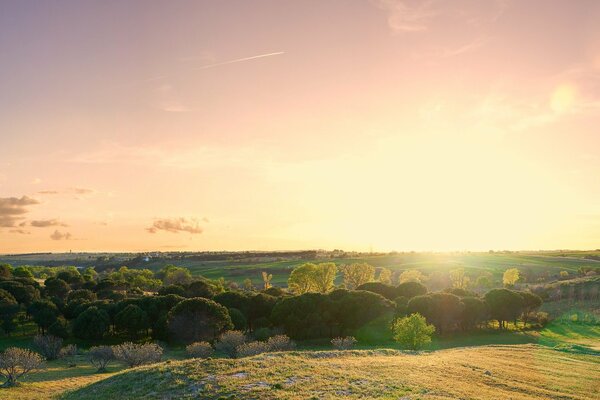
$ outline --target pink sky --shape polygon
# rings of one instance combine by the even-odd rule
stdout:
[[[375,0],[371,1],[111,1],[1,2],[0,12],[0,253],[42,251],[243,250],[247,249],[450,250],[599,248],[600,240],[600,1],[417,1]]]

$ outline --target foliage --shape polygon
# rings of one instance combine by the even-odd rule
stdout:
[[[460,268],[452,270],[448,273],[450,274],[450,278],[452,282],[452,287],[455,288],[462,289],[466,289],[469,284],[470,280],[470,279],[465,273],[465,269],[463,268]]]
[[[369,282],[373,281],[374,277],[375,269],[374,267],[367,263],[352,263],[354,264],[344,265],[341,269],[343,274],[343,278],[344,284],[347,289],[354,289],[363,284]]]
[[[0,325],[2,328],[2,330],[8,334],[15,330],[16,326],[14,320],[16,316],[19,311],[19,305],[13,295],[4,289],[0,289]]]
[[[503,284],[507,287],[513,287],[520,277],[520,271],[516,268],[510,268],[505,271],[503,275]]]
[[[305,263],[293,269],[288,279],[288,286],[291,291],[296,294],[302,294],[310,292],[315,291],[313,276],[314,272],[316,269],[316,265],[312,263]]]
[[[504,328],[507,321],[516,320],[519,315],[521,314],[523,305],[523,297],[517,292],[506,289],[492,289],[483,296],[489,308],[491,318],[496,319],[499,323],[499,327]]]
[[[159,345],[154,343],[138,344],[130,342],[127,342],[122,344],[113,346],[112,349],[116,359],[126,364],[130,367],[134,367],[152,363],[160,362],[163,353],[163,349]]]
[[[115,325],[118,330],[126,333],[129,337],[136,338],[139,336],[140,331],[147,329],[149,325],[147,313],[138,306],[134,304],[130,304],[121,311],[115,315]]]
[[[239,331],[226,331],[220,335],[218,340],[215,344],[215,349],[225,354],[230,357],[234,358],[237,354],[237,348],[242,345],[246,343],[247,339],[243,332]]]
[[[214,350],[211,345],[207,342],[194,342],[186,347],[186,353],[189,357],[194,358],[207,358],[213,356]]]
[[[59,310],[55,304],[48,300],[44,299],[33,302],[29,307],[28,310],[36,324],[38,325],[41,330],[42,334],[44,334],[49,326],[56,322],[59,314]]]
[[[331,339],[331,343],[335,349],[342,350],[346,350],[351,349],[355,345],[357,341],[354,337],[350,336],[345,336],[347,337],[338,337]]]
[[[115,355],[111,346],[95,346],[90,348],[88,354],[88,358],[91,364],[96,368],[97,368],[97,372],[105,372],[108,365],[111,361],[115,359]]]
[[[110,318],[107,312],[95,306],[87,308],[87,309],[77,316],[73,323],[73,335],[78,338],[83,339],[99,340],[103,338],[108,331],[110,326]]]
[[[272,274],[268,274],[267,272],[263,271],[262,274],[263,285],[263,289],[266,290],[268,289],[272,286],[271,283],[273,276]]]
[[[38,354],[27,349],[11,347],[0,353],[0,375],[7,380],[3,385],[5,387],[9,387],[17,385],[20,378],[29,373],[41,368],[43,364],[43,358]]]
[[[331,291],[334,287],[334,282],[337,272],[337,268],[335,263],[328,262],[330,263],[321,263],[317,264],[312,273],[313,286],[315,290],[320,293],[327,293]]]
[[[193,298],[179,302],[176,306],[172,308],[168,315],[168,326],[172,337],[186,343],[190,343],[198,341],[212,340],[216,334],[225,330],[233,328],[233,324],[226,308],[223,306],[211,300],[202,298]]]
[[[399,282],[400,284],[404,283],[409,282],[423,283],[426,279],[426,276],[418,270],[411,269],[413,270],[406,270],[402,272],[399,278]]]
[[[392,328],[394,335],[394,339],[401,344],[409,349],[416,350],[420,349],[425,345],[431,342],[431,335],[435,332],[435,328],[433,325],[427,324],[425,317],[417,313],[414,313],[409,316],[398,319],[393,323]]]
[[[384,267],[380,267],[377,279],[380,282],[384,284],[391,285],[392,281],[392,273],[389,269]]]

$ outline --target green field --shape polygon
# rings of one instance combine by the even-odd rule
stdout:
[[[600,360],[595,356],[561,352],[535,345],[515,345],[511,346],[489,346],[443,350],[430,353],[409,353],[392,350],[271,353],[238,360],[217,359],[204,361],[196,359],[144,367],[119,373],[109,378],[68,393],[61,398],[66,400],[135,399],[291,399],[454,399],[458,398],[481,399],[592,399],[597,397],[600,386]]]
[[[223,278],[229,281],[241,283],[248,277],[257,285],[261,282],[261,272],[266,271],[273,274],[273,284],[285,287],[290,272],[296,266],[306,262],[334,262],[339,265],[357,262],[366,262],[376,267],[385,267],[395,271],[402,271],[408,269],[417,269],[426,274],[436,271],[446,271],[463,266],[469,275],[476,276],[489,271],[495,279],[500,280],[502,274],[507,268],[517,267],[523,272],[539,273],[543,272],[553,276],[564,270],[572,274],[582,267],[600,268],[600,261],[586,257],[600,257],[600,252],[592,252],[530,252],[506,253],[404,253],[377,255],[362,254],[358,256],[331,258],[328,252],[315,259],[288,259],[284,257],[262,257],[250,255],[246,258],[233,260],[206,261],[194,260],[189,255],[175,258],[163,257],[152,257],[146,262],[135,264],[136,267],[157,271],[169,264],[188,268],[193,275],[216,279]],[[100,254],[44,254],[34,255],[0,256],[0,261],[14,265],[72,265],[80,267],[98,266],[96,259]],[[113,268],[123,265],[129,265],[135,254],[113,254]],[[338,277],[338,284],[342,277]]]

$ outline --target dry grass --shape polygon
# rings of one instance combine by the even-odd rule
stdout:
[[[64,399],[171,399],[190,398],[217,399],[223,396],[238,399],[352,399],[356,398],[401,399],[579,399],[598,399],[600,388],[600,361],[597,356],[576,354],[558,351],[535,345],[517,345],[513,346],[489,346],[443,350],[429,353],[412,354],[389,350],[359,351],[301,352],[266,354],[239,360],[195,360],[167,363],[130,370],[66,395]]]

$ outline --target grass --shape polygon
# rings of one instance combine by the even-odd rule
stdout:
[[[391,350],[375,350],[275,353],[237,360],[217,359],[204,361],[194,360],[166,363],[129,370],[63,395],[62,400],[111,399],[184,399],[189,398],[216,399],[220,398],[247,399],[374,399],[451,399],[458,398],[481,399],[589,399],[596,398],[600,386],[600,360],[594,356],[563,352],[535,345],[468,347],[415,354]]]

